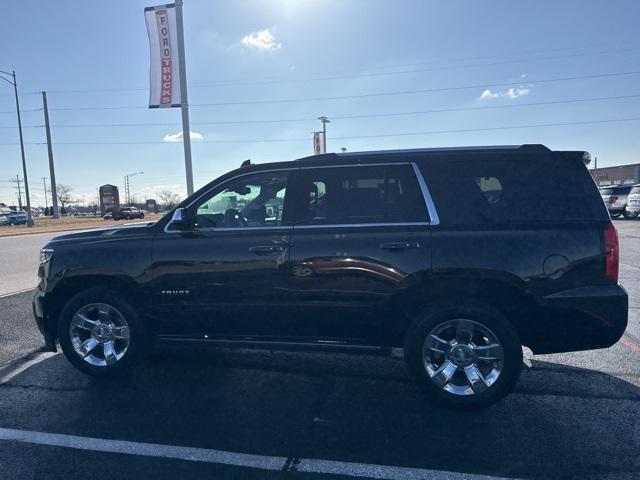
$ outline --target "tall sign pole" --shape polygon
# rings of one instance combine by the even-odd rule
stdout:
[[[183,27],[182,0],[176,0],[176,16],[178,44],[179,64],[182,120],[184,153],[187,188],[187,195],[192,195],[194,191],[193,182],[192,159],[191,149],[190,128],[188,102],[186,73],[185,60],[184,32]]]
[[[150,50],[150,85],[149,108],[181,108],[184,156],[187,192],[190,196],[193,192],[193,179],[191,145],[187,88],[182,4],[182,0],[176,0],[175,4],[159,5],[145,8],[145,19],[149,38]]]
[[[48,155],[50,174],[50,179],[52,199],[52,209],[53,211],[52,216],[55,220],[59,218],[59,214],[55,173],[50,126],[48,108],[47,97],[46,92],[42,91],[44,117],[47,142]]]

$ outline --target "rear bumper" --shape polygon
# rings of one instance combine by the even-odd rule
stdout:
[[[610,347],[622,337],[628,323],[628,295],[624,288],[617,285],[576,288],[544,297],[539,317],[532,322],[533,328],[527,341],[527,345],[535,353],[557,353]]]

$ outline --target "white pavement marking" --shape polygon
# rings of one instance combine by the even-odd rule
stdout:
[[[389,480],[493,480],[497,479],[506,480],[505,477],[499,477],[475,474],[471,474],[415,468],[389,466],[370,464],[311,459],[302,459],[296,466],[295,470],[300,472],[343,475],[354,477],[359,477]]]
[[[200,448],[115,440],[12,429],[0,428],[0,440],[83,450],[153,457],[169,458],[188,461],[212,463],[274,471],[282,471],[286,470],[313,473],[343,475],[353,477],[363,477],[379,479],[400,480],[496,480],[505,478],[491,476],[432,470],[323,460],[307,459],[291,462],[286,457],[267,456]]]
[[[23,293],[30,292],[28,291],[33,291],[35,287],[31,287],[33,288],[29,288],[17,291],[4,294],[0,295],[0,299],[16,295]]]
[[[58,354],[60,352],[38,352],[34,354],[32,353],[18,359],[13,360],[4,365],[0,370],[0,386],[8,382],[13,378],[33,366],[49,358]]]

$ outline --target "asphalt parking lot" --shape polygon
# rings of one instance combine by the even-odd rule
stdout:
[[[101,478],[171,479],[182,478],[470,478],[497,477],[539,479],[546,478],[640,479],[640,221],[616,221],[621,243],[620,279],[630,294],[630,322],[623,340],[608,350],[531,357],[514,392],[499,404],[480,412],[453,412],[428,405],[418,387],[409,381],[401,359],[330,354],[211,349],[192,351],[168,347],[157,351],[130,376],[102,381],[84,376],[69,365],[62,355],[31,355],[32,362],[14,362],[0,371],[0,479]],[[0,297],[0,365],[38,348],[41,344],[30,315],[30,293]]]

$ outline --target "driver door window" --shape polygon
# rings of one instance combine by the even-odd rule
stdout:
[[[247,228],[276,227],[286,224],[285,198],[288,176],[288,172],[262,172],[229,181],[214,191],[213,195],[199,205],[196,214],[196,228],[237,229]]]

